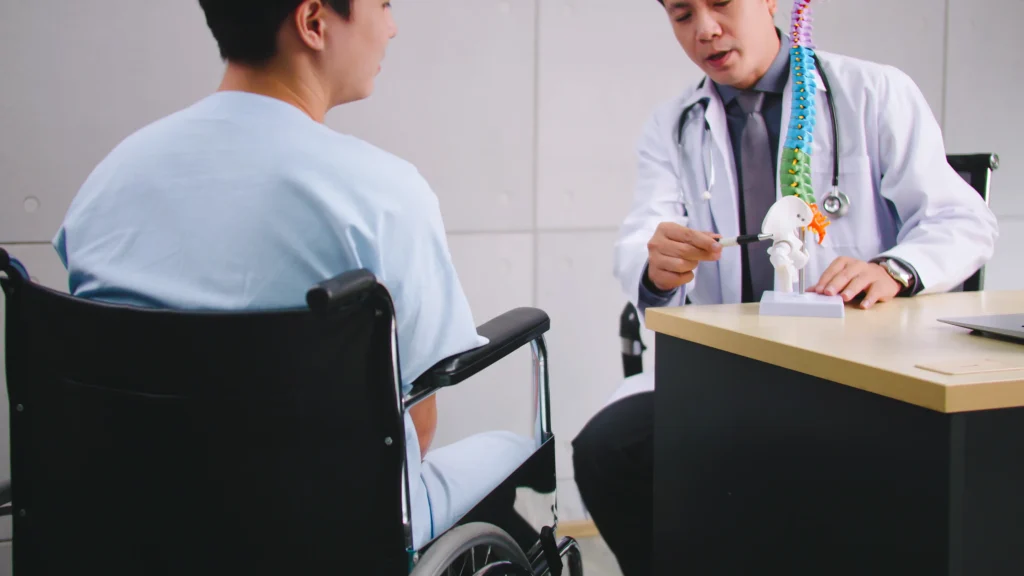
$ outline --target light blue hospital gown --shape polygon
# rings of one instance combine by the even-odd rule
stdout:
[[[218,92],[179,112],[151,124],[124,140],[91,174],[72,203],[53,243],[69,272],[69,290],[77,296],[111,302],[178,309],[259,309],[304,307],[306,291],[317,282],[354,268],[371,269],[390,291],[396,306],[403,391],[408,394],[412,381],[438,360],[483,344],[452,263],[436,196],[414,166],[358,139],[335,132],[282,101],[242,92]],[[405,423],[413,507],[414,544],[417,549],[449,527],[494,488],[533,452],[533,440],[505,432],[484,433],[428,453],[422,463],[414,425],[407,415]]]

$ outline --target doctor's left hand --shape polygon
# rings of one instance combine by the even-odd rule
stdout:
[[[823,273],[817,284],[809,288],[807,291],[832,296],[840,294],[845,302],[849,302],[863,293],[864,297],[860,304],[863,309],[871,308],[875,303],[890,301],[898,295],[902,286],[891,277],[880,265],[843,256],[836,259]]]

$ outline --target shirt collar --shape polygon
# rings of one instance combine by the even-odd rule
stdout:
[[[788,80],[789,66],[789,52],[787,48],[791,42],[789,35],[782,32],[776,27],[780,40],[779,51],[770,67],[753,88],[754,91],[781,94],[784,90]],[[732,86],[713,83],[722,100],[724,105],[728,106],[742,90]]]

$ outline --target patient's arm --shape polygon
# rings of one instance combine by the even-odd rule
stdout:
[[[436,395],[431,395],[430,397],[412,407],[409,412],[415,427],[420,447],[421,458],[426,455],[434,438],[436,432],[437,422]]]
[[[391,189],[381,190],[380,207],[365,217],[373,227],[365,237],[359,236],[356,243],[374,247],[360,264],[373,270],[378,279],[389,291],[394,303],[403,396],[409,394],[409,385],[441,360],[481,346],[487,342],[478,333],[469,303],[453,265],[438,199],[420,175],[403,171]],[[427,452],[434,438],[437,420],[436,400],[429,398],[409,409],[409,414],[414,422],[422,454]],[[359,235],[366,232],[359,226],[352,226],[347,233]]]

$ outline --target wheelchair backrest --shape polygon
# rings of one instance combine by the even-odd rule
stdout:
[[[34,284],[8,264],[6,280],[7,379],[10,402],[12,481],[14,501],[14,567],[17,574],[295,574],[398,573],[407,566],[402,501],[404,438],[398,393],[392,305],[385,289],[374,281],[351,284],[344,303],[329,306],[329,297],[308,300],[318,308],[244,313],[186,312],[127,307],[78,299]]]

